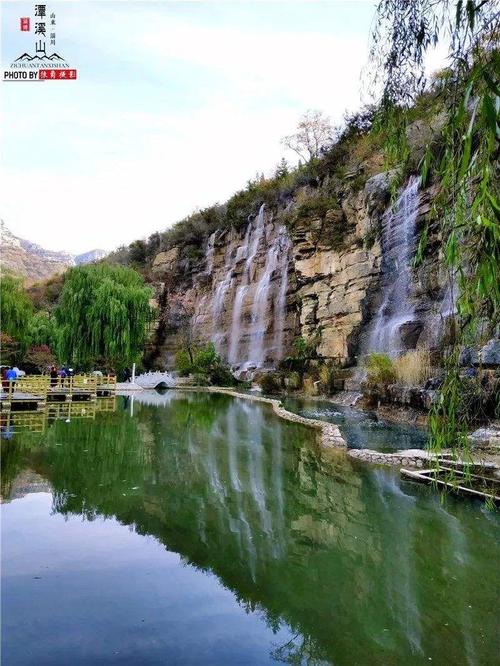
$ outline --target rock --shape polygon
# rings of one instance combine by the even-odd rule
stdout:
[[[401,339],[404,349],[409,350],[415,349],[421,332],[423,328],[423,323],[419,321],[415,320],[416,321],[409,321],[402,324],[400,328],[400,333]]]
[[[478,429],[469,435],[468,439],[473,447],[481,449],[489,449],[500,450],[500,423],[492,423],[487,427],[483,427]]]
[[[480,360],[483,366],[490,367],[495,367],[500,366],[500,339],[493,338],[487,342],[487,344],[482,347],[479,354]]]
[[[442,387],[443,382],[443,378],[441,377],[435,377],[433,378],[429,378],[426,382],[424,386],[424,390],[429,391],[434,391]]]
[[[163,273],[170,273],[174,272],[179,255],[179,247],[173,247],[167,251],[158,253],[153,261],[152,270],[153,274],[157,275]]]
[[[479,361],[479,356],[477,350],[471,347],[464,347],[460,353],[459,362],[461,366],[467,366],[478,365]]]

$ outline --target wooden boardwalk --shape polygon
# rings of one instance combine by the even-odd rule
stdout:
[[[116,378],[111,376],[92,375],[76,375],[71,377],[59,378],[55,381],[48,376],[29,376],[21,377],[13,382],[9,382],[7,387],[4,383],[0,397],[0,405],[1,411],[20,410],[37,410],[44,409],[47,403],[56,403],[94,401],[100,396],[114,396],[116,391]]]

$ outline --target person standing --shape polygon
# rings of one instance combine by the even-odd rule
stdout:
[[[52,366],[50,372],[50,384],[51,388],[53,388],[57,386],[58,378],[58,374],[57,370],[55,366]]]
[[[8,385],[11,392],[15,391],[15,384],[17,377],[17,373],[12,366],[11,368],[10,366],[5,375],[6,380],[10,383]]]

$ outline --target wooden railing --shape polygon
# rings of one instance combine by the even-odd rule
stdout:
[[[97,396],[98,391],[112,396],[116,390],[116,376],[112,375],[79,374],[73,376],[52,378],[48,375],[34,376],[29,375],[20,377],[13,381],[2,380],[2,402],[10,402],[14,400],[34,400],[45,401],[48,396],[64,395],[70,398],[77,395]]]

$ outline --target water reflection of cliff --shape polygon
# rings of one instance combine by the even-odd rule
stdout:
[[[342,663],[367,663],[367,655],[377,654],[369,663],[398,663],[395,657],[422,660],[440,649],[456,664],[464,653],[481,654],[482,642],[469,628],[478,623],[474,609],[463,614],[464,598],[472,601],[478,593],[472,572],[485,542],[494,550],[493,534],[478,530],[470,505],[453,505],[447,510],[431,499],[425,491],[402,488],[393,471],[368,471],[340,453],[328,459],[317,455],[309,429],[279,420],[263,406],[219,395],[170,393],[161,408],[137,403],[121,402],[118,412],[74,425],[59,422],[41,434],[35,434],[24,463],[52,482],[56,512],[80,514],[90,520],[97,516],[114,516],[140,533],[152,535],[200,569],[214,572],[248,609],[260,609],[272,628],[286,622],[298,636],[295,642],[276,648],[276,659],[324,660]],[[443,605],[453,614],[448,626],[443,625]],[[468,520],[468,539],[462,533],[463,520]],[[482,574],[494,581],[494,570]]]

